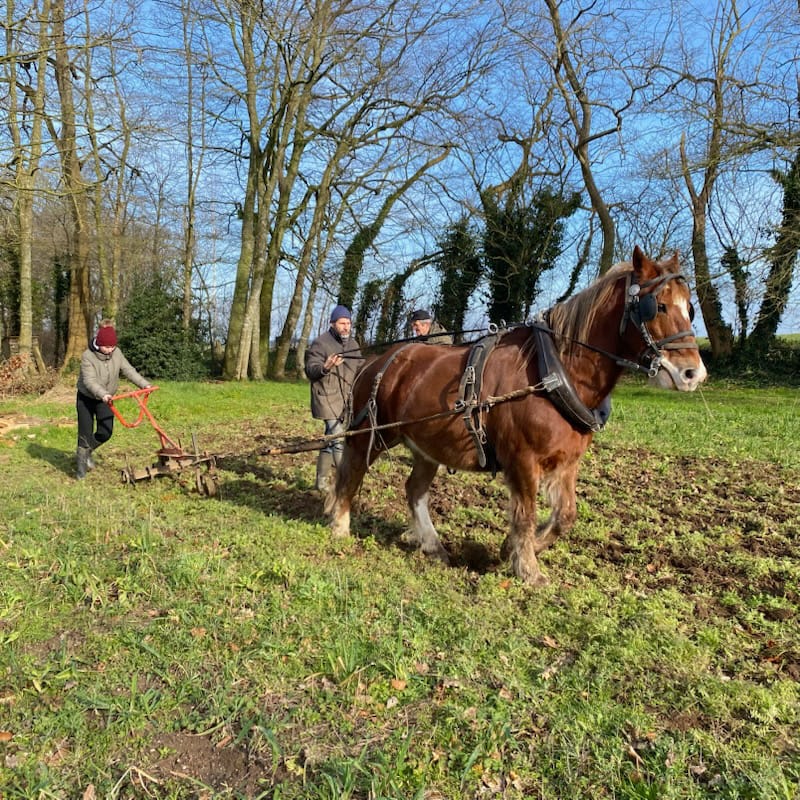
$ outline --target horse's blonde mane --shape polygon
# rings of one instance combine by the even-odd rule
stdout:
[[[632,262],[618,262],[588,287],[572,297],[556,305],[550,310],[549,317],[550,326],[558,334],[557,341],[559,352],[562,357],[566,354],[572,344],[572,340],[585,341],[593,325],[597,310],[603,308],[609,300],[619,278],[632,270]]]

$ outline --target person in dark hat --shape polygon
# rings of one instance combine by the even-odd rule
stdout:
[[[140,388],[150,387],[150,382],[136,371],[117,347],[117,334],[110,320],[103,320],[89,346],[82,355],[77,387],[76,407],[78,424],[77,463],[76,475],[79,480],[85,478],[87,471],[95,467],[91,452],[112,437],[114,417],[109,402],[118,389],[120,374]]]
[[[311,409],[313,418],[324,420],[326,436],[336,436],[344,433],[350,408],[350,395],[354,379],[364,360],[358,343],[352,335],[352,322],[349,308],[337,304],[330,316],[330,328],[310,344],[306,351],[304,365],[305,373],[311,383]],[[316,488],[325,494],[330,487],[333,471],[340,463],[344,447],[344,438],[334,439],[321,450],[317,460],[316,477]]]
[[[425,337],[424,342],[429,344],[448,345],[453,344],[453,338],[452,334],[447,333],[443,327],[438,323],[434,321],[432,316],[427,310],[419,309],[413,312],[410,317],[411,327],[414,336],[419,337]]]

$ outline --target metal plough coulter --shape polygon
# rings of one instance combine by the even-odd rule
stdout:
[[[132,392],[115,395],[109,404],[114,414],[121,424],[129,428],[138,427],[146,417],[159,436],[161,446],[156,455],[158,460],[150,466],[139,469],[134,468],[129,465],[122,471],[122,482],[129,484],[162,476],[174,476],[188,469],[194,469],[195,485],[199,493],[214,497],[218,490],[218,479],[215,456],[199,449],[194,434],[192,434],[192,451],[185,450],[159,426],[147,405],[150,394],[159,387],[152,386]],[[135,400],[139,408],[138,418],[133,422],[124,419],[114,403],[118,400],[128,398]]]

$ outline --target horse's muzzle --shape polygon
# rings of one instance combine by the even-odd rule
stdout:
[[[689,365],[684,366],[680,364],[673,363],[669,358],[662,358],[661,367],[655,377],[650,379],[650,384],[660,388],[687,392],[694,391],[703,382],[707,379],[707,370],[699,356],[696,361]]]

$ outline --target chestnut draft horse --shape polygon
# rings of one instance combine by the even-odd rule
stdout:
[[[573,526],[576,518],[576,479],[579,461],[602,424],[601,409],[625,367],[645,372],[657,386],[692,392],[707,376],[691,326],[693,315],[689,288],[680,270],[678,256],[658,262],[648,259],[637,245],[631,262],[621,262],[583,291],[550,309],[539,321],[496,333],[481,362],[472,355],[480,345],[440,346],[421,343],[399,344],[367,363],[357,377],[353,389],[353,418],[334,487],[326,502],[334,535],[349,534],[351,505],[368,468],[382,452],[402,442],[413,454],[413,467],[405,488],[416,540],[425,554],[448,562],[448,557],[428,513],[429,488],[440,464],[455,470],[501,470],[510,492],[510,533],[501,549],[522,581],[538,586],[547,582],[539,567],[537,555]],[[537,495],[541,483],[552,510],[548,520],[536,527]]]

